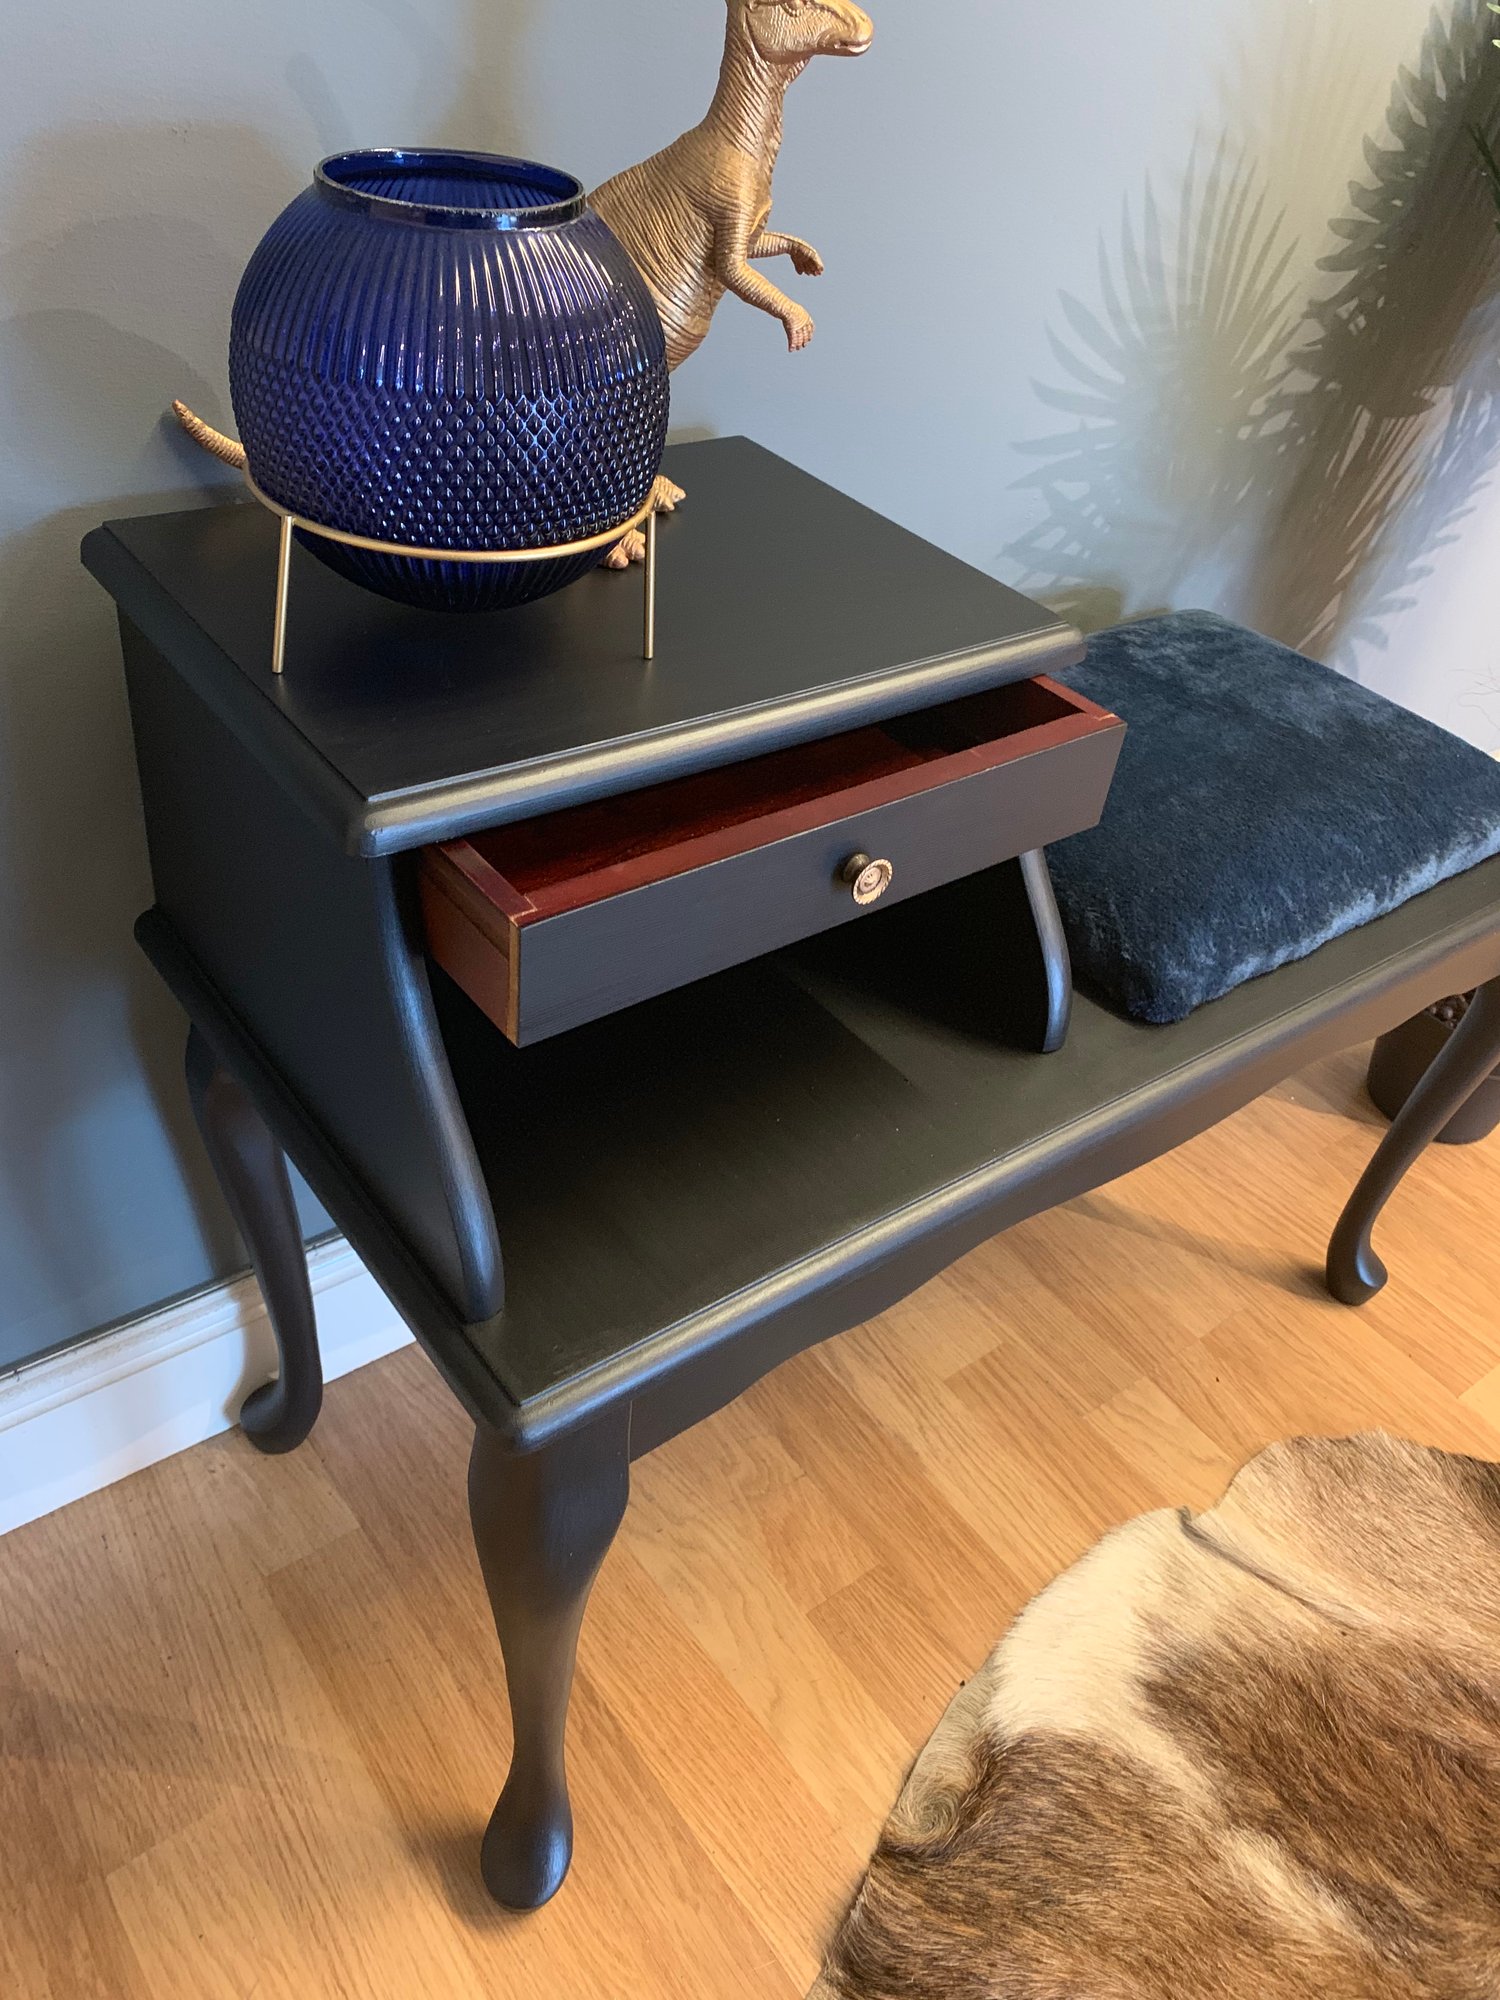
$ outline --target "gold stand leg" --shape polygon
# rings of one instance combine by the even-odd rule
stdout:
[[[658,515],[654,508],[645,521],[646,555],[644,581],[645,612],[643,657],[648,663],[655,658],[656,629],[657,540]]]
[[[425,549],[384,542],[342,531],[335,531],[279,509],[262,494],[246,474],[253,495],[280,518],[271,664],[273,675],[280,676],[284,671],[294,530],[299,529],[345,546],[366,549],[408,560],[431,562],[538,561],[573,555],[605,544],[621,532],[616,529],[582,542],[523,552],[468,551]],[[650,512],[627,525],[643,527],[645,537],[643,658],[648,662],[655,658],[658,549],[658,516],[654,506]]]
[[[280,520],[276,593],[273,630],[272,667],[273,676],[283,673],[288,609],[293,527],[291,517],[283,515]]]

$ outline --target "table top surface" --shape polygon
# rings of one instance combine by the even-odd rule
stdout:
[[[1008,1199],[1025,1215],[1109,1178],[1207,1125],[1317,1054],[1388,1026],[1449,988],[1431,983],[1448,970],[1471,984],[1500,972],[1500,860],[1492,860],[1166,1028],[1135,1023],[1080,996],[1066,1047],[1045,1057],[1004,1046],[985,1025],[981,981],[927,979],[879,940],[899,911],[717,977],[528,1050],[512,1049],[454,988],[443,997],[445,1040],[496,1208],[506,1263],[506,1307],[497,1319],[459,1333],[514,1402],[538,1416],[549,1400],[571,1405],[651,1375],[672,1357],[713,1342],[744,1313],[760,1314],[978,1208],[1004,1227]]]
[[[753,754],[1073,663],[1082,651],[1077,634],[1055,615],[743,438],[674,446],[665,463],[689,497],[661,526],[657,659],[641,660],[641,579],[601,570],[536,605],[479,615],[427,613],[390,603],[337,576],[304,551],[294,555],[286,673],[269,672],[278,524],[253,501],[111,522],[85,539],[83,559],[128,615],[247,744],[354,853],[386,854]]]

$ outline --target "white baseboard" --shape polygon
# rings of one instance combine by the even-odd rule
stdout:
[[[274,1341],[258,1287],[249,1277],[197,1294],[0,1379],[0,1535],[232,1427],[243,1396],[276,1371]],[[314,1246],[308,1257],[326,1380],[332,1380],[409,1343],[411,1334],[347,1243],[338,1238]]]

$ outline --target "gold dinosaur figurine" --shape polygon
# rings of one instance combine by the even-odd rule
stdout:
[[[246,450],[242,443],[217,430],[197,415],[181,399],[173,399],[172,410],[183,430],[200,447],[225,463],[243,470],[247,462]]]
[[[601,185],[590,203],[629,251],[652,293],[665,329],[669,369],[675,370],[699,348],[726,291],[783,322],[791,351],[803,349],[813,337],[814,323],[808,312],[751,267],[752,261],[787,256],[802,276],[820,276],[825,266],[817,251],[800,238],[768,231],[773,176],[781,147],[785,93],[817,55],[862,56],[873,43],[874,23],[853,0],[728,0],[728,28],[719,84],[706,118],[667,148]],[[178,400],[173,411],[193,441],[230,465],[245,466],[245,447],[211,427]],[[634,529],[605,558],[609,568],[622,569],[645,558],[645,536]],[[661,476],[653,490],[657,512],[671,512],[685,496],[682,488]]]
[[[699,348],[726,291],[782,321],[792,352],[807,346],[815,324],[808,312],[751,267],[752,261],[787,255],[800,275],[820,276],[825,266],[817,251],[800,238],[768,231],[773,176],[783,139],[784,95],[817,55],[860,56],[872,46],[874,23],[852,0],[728,0],[728,28],[720,81],[706,119],[662,151],[606,182],[589,197],[595,210],[626,246],[652,292],[666,333],[669,368],[675,370]],[[606,562],[618,570],[645,558],[645,537],[635,529],[612,551]],[[658,511],[672,511],[684,495],[672,482],[660,481]]]

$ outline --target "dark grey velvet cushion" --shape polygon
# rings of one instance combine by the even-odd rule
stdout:
[[[1210,613],[1181,612],[1114,629],[1092,639],[1086,664],[1066,675],[1069,686],[1120,714],[1130,724],[1102,824],[1049,850],[1055,886],[1080,982],[1136,1018],[1162,1024],[1395,908],[1436,883],[1500,852],[1500,764],[1454,736],[1318,663]]]

